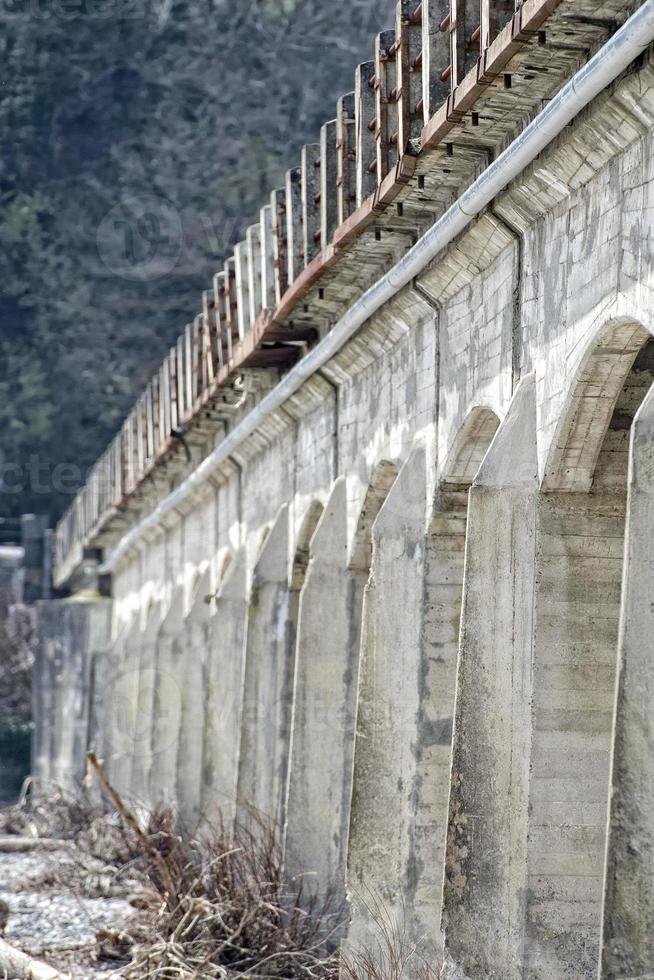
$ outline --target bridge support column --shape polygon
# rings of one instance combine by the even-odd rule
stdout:
[[[182,689],[185,685],[184,630],[183,590],[177,588],[174,592],[171,605],[157,633],[154,667],[151,718],[150,726],[146,715],[142,722],[138,720],[139,730],[151,730],[151,760],[150,773],[147,785],[142,789],[133,784],[133,792],[151,806],[159,804],[169,805],[176,801],[179,739],[182,709]],[[145,708],[146,712],[150,709],[149,703]],[[149,665],[149,658],[146,662],[146,670]]]
[[[530,711],[538,474],[536,443],[536,401],[533,375],[520,382],[506,417],[495,436],[469,494],[466,554],[445,873],[443,926],[445,930],[446,978],[521,979],[525,924],[530,734]]]
[[[236,801],[245,651],[245,634],[247,611],[246,561],[244,551],[238,551],[217,594],[215,614],[211,619],[210,632],[211,648],[206,670],[206,710],[203,743],[202,782],[202,811],[207,820],[214,823],[222,814],[227,827],[233,822]]]
[[[129,672],[128,661],[128,650],[132,649],[136,638],[139,634],[138,622],[135,618],[129,627],[124,628],[110,643],[103,657],[97,661],[94,677],[94,691],[91,718],[92,739],[91,747],[102,762],[107,776],[112,784],[122,793],[129,793],[132,761],[132,749],[130,741],[132,727],[130,706],[134,697],[125,685],[125,674]]]
[[[203,750],[203,738],[207,697],[208,666],[215,635],[210,572],[206,571],[197,585],[191,608],[185,620],[183,636],[183,668],[184,682],[181,686],[181,712],[177,767],[177,795],[179,814],[183,829],[189,834],[195,832],[200,821]]]
[[[109,643],[111,616],[111,600],[74,600],[46,601],[37,604],[37,636],[33,677],[33,714],[35,726],[33,740],[33,771],[38,778],[69,789],[79,785],[85,774],[85,755],[94,737],[90,724],[95,667],[95,662],[104,656]]]
[[[146,806],[151,806],[154,802],[151,796],[151,779],[153,767],[153,725],[155,706],[155,693],[157,689],[157,646],[159,631],[161,624],[160,609],[158,606],[150,610],[145,627],[137,636],[132,645],[135,649],[131,659],[134,661],[134,675],[128,674],[127,681],[128,697],[134,697],[134,703],[131,709],[131,722],[128,730],[122,732],[123,738],[127,737],[131,743],[131,793],[134,800]]]
[[[366,574],[348,569],[346,481],[342,478],[337,481],[311,542],[310,561],[300,599],[294,703],[294,715],[284,867],[289,875],[306,875],[304,886],[307,892],[325,892],[329,886],[339,898],[344,897],[345,873],[352,779],[361,610]]]
[[[603,938],[600,975],[603,980],[654,976],[654,649],[654,605],[651,598],[654,585],[654,390],[652,386],[633,421],[630,454],[626,539],[621,610],[608,837],[603,917]]]
[[[423,655],[424,590],[427,515],[426,452],[418,445],[404,464],[373,525],[373,553],[370,579],[364,595],[359,691],[348,867],[348,893],[352,906],[352,919],[348,942],[351,951],[379,949],[382,925],[397,931],[403,941],[411,941],[419,930],[412,901],[417,891],[416,877],[434,875],[433,888],[440,893],[440,869],[418,867],[412,859],[412,837],[416,818],[415,784],[420,726],[421,686],[424,674]],[[435,920],[422,930],[420,952],[427,955],[428,945],[439,929]],[[416,956],[416,972],[421,967]]]
[[[285,821],[292,701],[295,619],[291,609],[291,597],[288,580],[289,560],[289,539],[288,508],[284,504],[266,540],[254,571],[248,618],[244,691],[238,783],[238,802],[246,816],[248,807],[253,807],[263,816],[273,821],[281,833]]]

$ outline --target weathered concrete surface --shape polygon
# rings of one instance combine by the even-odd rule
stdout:
[[[109,600],[71,600],[66,602],[44,601],[37,603],[37,610],[33,692],[34,696],[33,713],[35,723],[33,753],[33,771],[38,778],[71,789],[83,779],[86,767],[85,754],[89,741],[89,721],[91,709],[94,662],[104,656],[109,643],[111,604]]]
[[[209,624],[209,656],[206,669],[206,692],[201,785],[201,807],[203,816],[210,821],[215,821],[221,812],[228,823],[233,820],[237,795],[237,780],[244,678],[247,594],[245,554],[241,551],[236,554],[216,595],[215,613]]]
[[[534,376],[523,378],[469,493],[467,540],[452,766],[452,774],[444,891],[446,977],[464,976],[480,980],[484,977],[521,978],[527,877],[527,837],[531,678],[538,472],[536,452],[536,396]]]
[[[654,739],[653,722],[654,688],[654,660],[652,654],[652,638],[654,634],[654,610],[652,598],[654,505],[654,388],[650,388],[632,426],[624,576],[618,654],[618,671],[611,781],[611,795],[603,918],[601,980],[654,976]]]
[[[182,640],[183,679],[180,685],[181,695],[181,710],[178,755],[176,796],[182,825],[188,833],[193,833],[197,828],[201,815],[203,748],[208,683],[208,673],[214,635],[214,597],[211,593],[211,570],[207,569],[196,584],[194,600],[184,622]]]
[[[126,688],[124,678],[128,656],[127,650],[134,648],[140,631],[136,616],[129,625],[124,625],[109,645],[104,656],[96,661],[91,717],[90,746],[98,755],[110,780],[120,792],[129,794],[133,751],[130,739],[133,714],[131,707],[138,688],[138,677]]]
[[[415,876],[426,875],[437,895],[440,889],[440,868],[418,868],[412,860],[411,841],[415,810],[416,751],[421,739],[419,722],[422,670],[422,636],[426,535],[426,454],[423,446],[418,444],[404,464],[373,526],[373,553],[371,573],[364,600],[354,774],[347,882],[352,914],[348,943],[351,949],[376,948],[379,926],[374,909],[410,940],[415,931],[424,935],[425,922],[416,923],[416,910],[406,905],[418,886]]]
[[[297,638],[293,725],[285,856],[286,871],[291,876],[302,876],[307,893],[332,889],[340,900],[344,896],[346,859],[351,797],[362,597],[365,580],[361,573],[348,568],[347,510],[346,481],[340,478],[336,483],[310,544],[310,561],[301,595]]]
[[[609,772],[624,539],[629,433],[632,420],[654,377],[654,347],[641,325],[615,320],[600,328],[574,380],[568,416],[562,420],[561,433],[568,433],[554,444],[552,458],[565,460],[567,465],[545,471],[558,474],[541,497],[539,512],[535,638],[534,649],[533,734],[530,778],[529,875],[525,972],[534,977],[577,975],[589,979],[597,975],[608,797]]]
[[[159,633],[161,626],[161,609],[158,604],[150,609],[144,628],[128,645],[128,649],[134,648],[134,655],[129,661],[133,666],[133,674],[129,674],[125,679],[128,685],[128,697],[134,696],[135,700],[130,709],[131,722],[128,731],[129,743],[132,751],[130,785],[133,799],[147,805],[152,805],[151,780],[154,747],[152,738],[155,692],[157,688],[157,646]]]
[[[150,749],[151,757],[150,776],[142,798],[150,805],[167,804],[176,801],[179,739],[182,711],[182,692],[185,682],[185,669],[183,635],[184,617],[183,594],[177,589],[170,607],[157,633],[156,646],[152,681],[153,693],[151,717],[143,716],[142,731],[150,733]],[[147,676],[143,682],[151,683]],[[147,734],[143,744],[147,745]]]
[[[295,594],[289,590],[289,542],[288,509],[285,505],[280,511],[266,539],[254,571],[248,616],[245,673],[237,795],[245,816],[249,806],[282,829],[285,821],[292,707],[293,673],[296,624]]]

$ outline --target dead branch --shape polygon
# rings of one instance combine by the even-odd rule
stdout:
[[[53,851],[66,848],[68,843],[67,841],[41,837],[13,836],[8,837],[0,837],[0,852],[9,853],[26,852],[36,850],[44,850]]]
[[[103,790],[111,800],[115,807],[151,858],[159,873],[165,889],[171,898],[175,895],[175,887],[167,865],[148,837],[143,831],[133,814],[128,810],[118,792],[109,782],[94,752],[87,752],[87,763],[94,772]]]
[[[70,980],[70,975],[59,971],[43,962],[35,959],[0,939],[0,975],[18,980]]]

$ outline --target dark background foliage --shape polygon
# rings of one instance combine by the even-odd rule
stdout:
[[[0,0],[0,515],[9,516],[31,511],[57,518],[179,332],[198,310],[199,297],[231,246],[238,241],[305,142],[316,142],[321,124],[334,115],[336,97],[352,88],[355,63],[372,58],[374,34],[393,23],[393,0]]]

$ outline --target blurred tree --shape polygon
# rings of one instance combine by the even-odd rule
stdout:
[[[31,510],[58,516],[178,333],[197,311],[200,292],[293,162],[302,144],[316,140],[321,123],[334,115],[337,96],[352,88],[355,64],[372,56],[375,33],[393,22],[392,0],[43,0],[11,0],[0,7],[0,448],[0,513],[8,516]],[[10,465],[24,473],[21,494],[14,474],[3,482],[3,467]]]

